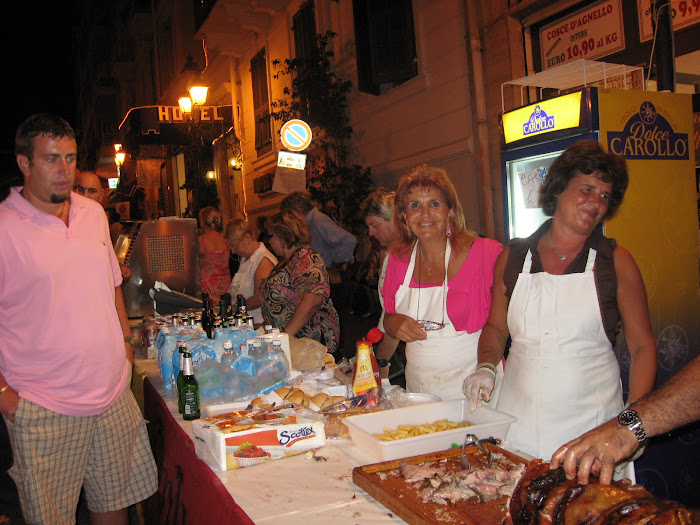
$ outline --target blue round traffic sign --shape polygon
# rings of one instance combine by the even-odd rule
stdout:
[[[312,132],[310,126],[304,121],[298,119],[294,119],[286,122],[282,127],[280,132],[282,144],[290,151],[301,151],[307,148],[310,144],[312,137]]]

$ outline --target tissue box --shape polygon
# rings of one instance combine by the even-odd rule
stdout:
[[[325,428],[322,420],[308,420],[298,417],[294,410],[288,409],[273,413],[240,411],[192,421],[196,454],[213,468],[222,471],[251,466],[265,462],[299,454],[311,449],[321,448],[326,445]]]

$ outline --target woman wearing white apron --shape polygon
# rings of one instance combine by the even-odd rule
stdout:
[[[246,300],[247,311],[252,315],[255,325],[264,322],[260,306],[263,298],[257,293],[261,282],[268,276],[277,263],[277,259],[266,247],[263,243],[255,240],[247,222],[240,219],[232,219],[227,222],[224,232],[224,239],[231,250],[241,256],[241,262],[238,269],[231,282],[228,291],[234,300],[240,293]]]
[[[464,379],[477,364],[476,349],[481,329],[488,315],[493,264],[502,247],[495,241],[475,237],[465,230],[463,214],[453,186],[443,170],[422,166],[400,179],[396,194],[394,220],[399,236],[387,261],[384,282],[380,292],[384,298],[385,314],[378,327],[393,337],[406,342],[406,387],[408,391],[427,393],[446,399],[463,398],[462,385]],[[496,403],[496,394],[490,402]]]
[[[616,416],[623,408],[619,366],[612,348],[618,323],[622,321],[631,358],[629,402],[633,402],[652,389],[656,371],[656,342],[651,330],[644,286],[637,266],[629,253],[596,230],[601,220],[614,214],[622,200],[628,181],[624,160],[604,152],[596,141],[582,141],[568,148],[551,167],[539,197],[545,213],[554,216],[528,239],[514,239],[503,252],[496,264],[491,312],[479,344],[479,360],[495,363],[502,357],[508,333],[512,340],[497,408],[519,418],[511,425],[506,439],[512,446],[537,457],[549,459],[562,444]],[[465,383],[465,395],[478,399],[480,391],[487,393],[491,384],[477,370]],[[624,476],[634,480],[631,464]]]

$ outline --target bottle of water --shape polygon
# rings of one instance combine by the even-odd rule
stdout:
[[[226,342],[223,344],[224,348],[224,353],[221,359],[221,364],[227,367],[231,367],[237,357],[237,355],[233,349],[233,345],[229,342]]]

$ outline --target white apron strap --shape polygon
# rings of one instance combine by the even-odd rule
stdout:
[[[586,267],[585,268],[585,272],[589,272],[593,271],[595,264],[597,252],[594,248],[589,248],[589,250]]]
[[[532,254],[530,248],[527,253],[526,257],[524,261],[521,273],[530,273],[532,262]]]

